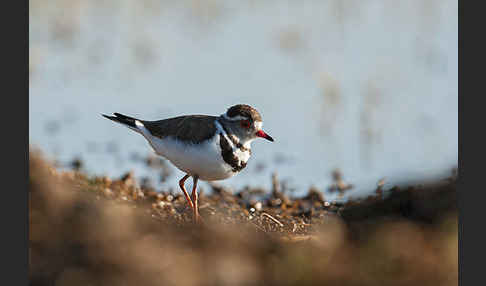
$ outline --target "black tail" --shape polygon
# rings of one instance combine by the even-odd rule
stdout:
[[[104,117],[111,120],[128,126],[134,129],[138,129],[135,123],[136,120],[141,121],[137,119],[132,117],[126,116],[122,114],[118,113],[114,113],[115,116],[110,116],[103,114],[101,115]]]

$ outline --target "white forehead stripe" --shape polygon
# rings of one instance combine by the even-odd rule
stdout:
[[[256,130],[258,130],[262,129],[262,122],[260,121],[255,121],[254,123]]]

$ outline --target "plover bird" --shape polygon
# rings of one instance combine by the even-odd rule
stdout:
[[[154,121],[146,121],[116,113],[112,116],[104,115],[103,116],[127,127],[144,136],[157,155],[165,158],[186,174],[178,183],[189,205],[193,210],[193,217],[196,222],[200,221],[198,209],[198,201],[197,186],[198,180],[211,181],[226,179],[235,175],[245,168],[251,155],[251,144],[254,139],[261,137],[273,142],[273,138],[262,130],[262,117],[257,110],[248,105],[239,104],[231,107],[220,116],[197,115],[189,115]],[[184,184],[189,177],[193,177],[193,187],[191,197],[186,190]]]

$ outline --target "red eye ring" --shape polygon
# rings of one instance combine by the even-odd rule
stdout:
[[[241,127],[245,128],[249,128],[250,126],[250,122],[247,120],[241,120],[240,123]]]

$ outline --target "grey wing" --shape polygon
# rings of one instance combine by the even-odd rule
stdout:
[[[188,116],[183,116],[156,121],[143,121],[144,126],[149,130],[152,135],[160,138],[164,138],[170,136],[180,140],[189,141],[197,143],[210,139],[216,132],[216,127],[214,121],[218,118],[214,116],[196,115],[192,115]]]

